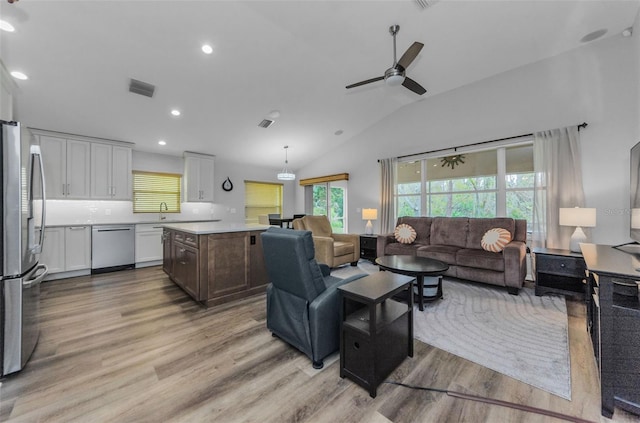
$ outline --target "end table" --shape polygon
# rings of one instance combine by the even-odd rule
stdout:
[[[377,234],[360,234],[360,257],[373,262],[377,256]]]
[[[588,294],[586,288],[586,265],[582,254],[560,249],[534,248],[532,251],[535,257],[535,295],[538,296],[550,293],[573,296],[577,296],[586,301]]]

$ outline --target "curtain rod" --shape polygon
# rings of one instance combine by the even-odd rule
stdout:
[[[440,149],[417,153],[399,156],[396,158],[400,159],[415,156],[434,153],[445,151],[453,149],[455,153],[459,147],[460,148],[475,146],[493,143],[503,141],[520,138],[535,135],[531,133],[491,140],[473,143],[460,146],[444,148]],[[579,131],[584,128],[588,126],[587,121],[577,125]]]

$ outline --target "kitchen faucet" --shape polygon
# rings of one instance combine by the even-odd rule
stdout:
[[[164,210],[167,211],[168,211],[168,207],[166,203],[167,202],[161,202],[160,205],[160,210],[159,212],[160,216],[160,220],[165,220],[166,218],[167,217],[163,215],[163,204],[164,206]]]

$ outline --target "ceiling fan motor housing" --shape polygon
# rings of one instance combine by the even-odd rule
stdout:
[[[401,85],[404,81],[405,77],[405,70],[400,65],[396,65],[396,67],[390,68],[385,71],[384,79],[387,85],[392,86],[397,86]]]

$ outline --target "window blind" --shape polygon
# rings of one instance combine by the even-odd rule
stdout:
[[[246,223],[258,223],[260,215],[277,214],[282,214],[282,209],[283,185],[278,183],[272,183],[249,181],[245,181],[245,219]]]
[[[162,173],[135,171],[133,173],[133,213],[156,213],[160,212],[160,207],[162,203],[166,203],[167,208],[162,207],[162,212],[173,213],[179,213],[181,201],[181,175]]]

